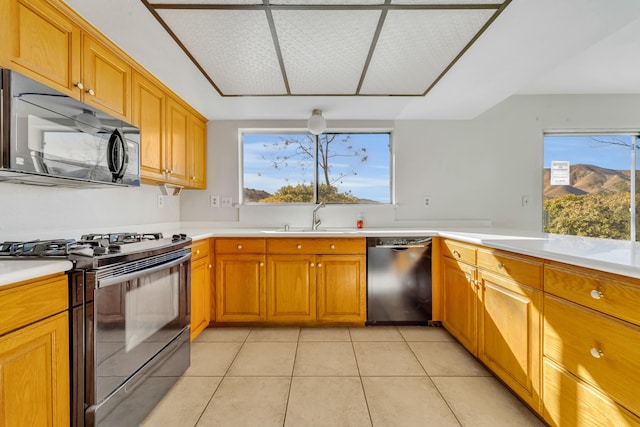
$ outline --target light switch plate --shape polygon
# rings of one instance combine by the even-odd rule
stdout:
[[[232,207],[232,197],[222,197],[221,199],[221,203],[222,207]]]

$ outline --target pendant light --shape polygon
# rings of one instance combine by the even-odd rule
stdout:
[[[313,109],[312,113],[308,120],[307,125],[309,132],[315,135],[322,134],[326,129],[326,120],[322,115],[322,111],[318,109]]]

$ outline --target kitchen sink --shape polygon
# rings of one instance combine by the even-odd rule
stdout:
[[[333,229],[321,228],[316,229],[308,228],[279,228],[281,229],[269,230],[262,230],[263,233],[272,234],[303,234],[307,235],[312,234],[350,234],[357,233],[357,230],[349,229],[341,229],[337,228]]]

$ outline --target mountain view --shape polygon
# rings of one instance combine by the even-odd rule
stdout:
[[[554,185],[550,185],[550,168],[544,168],[544,200],[552,199],[569,195],[583,195],[599,193],[620,193],[629,191],[629,170],[614,170],[586,164],[579,164],[570,166],[570,181],[573,185],[562,186]]]
[[[546,224],[543,231],[552,233],[628,240],[630,235],[630,171],[609,169],[589,164],[577,164],[570,166],[570,185],[559,186],[550,184],[550,171],[547,167],[544,171],[544,208],[546,215]]]

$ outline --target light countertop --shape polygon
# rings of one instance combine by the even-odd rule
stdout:
[[[518,230],[475,229],[397,228],[331,228],[312,231],[293,228],[289,231],[265,228],[230,228],[206,227],[194,228],[184,224],[179,231],[196,240],[212,237],[354,237],[415,236],[439,236],[488,247],[599,270],[640,279],[640,243],[624,241],[573,236],[567,236]],[[0,286],[70,270],[73,263],[64,260],[0,260]]]
[[[67,271],[71,269],[73,265],[70,261],[64,260],[28,260],[16,259],[14,260],[0,260],[0,286],[2,286],[49,275]]]
[[[536,257],[570,264],[636,278],[640,278],[640,243],[625,241],[574,236],[570,236],[518,230],[488,229],[462,229],[392,228],[332,228],[316,231],[293,229],[286,231],[279,229],[237,228],[194,228],[184,227],[180,230],[195,240],[211,237],[360,237],[407,236],[438,236]]]

